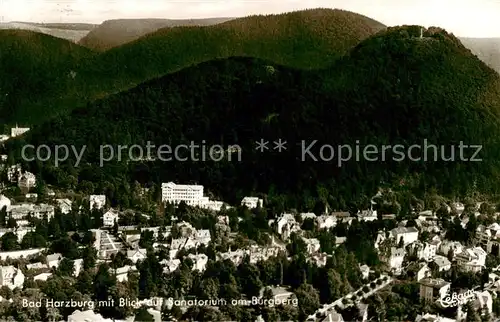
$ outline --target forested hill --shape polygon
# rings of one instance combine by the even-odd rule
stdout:
[[[30,74],[22,74],[22,78],[29,84],[42,84],[41,89],[33,91],[25,90],[25,85],[7,92],[2,87],[0,91],[11,97],[13,92],[16,98],[11,98],[6,104],[0,104],[0,114],[3,121],[12,125],[16,123],[28,125],[37,124],[55,115],[67,112],[86,103],[133,87],[143,82],[201,62],[233,56],[247,56],[269,60],[275,63],[296,68],[325,68],[346,53],[362,40],[384,28],[382,24],[360,15],[346,11],[322,9],[316,9],[266,16],[252,16],[213,26],[167,28],[120,47],[115,48],[75,64],[60,52],[62,45],[56,43],[60,39],[52,40],[41,37],[37,40],[20,35],[15,41],[25,47],[41,47],[41,51],[37,50],[18,52],[16,47],[11,47],[6,64],[18,56],[30,56],[33,61],[51,61],[55,70],[48,69],[44,66],[29,65]],[[7,83],[21,75],[16,74],[16,65],[10,65],[0,79],[4,78]],[[58,65],[70,65],[62,74],[58,73]],[[3,54],[0,58],[0,69],[4,63]],[[0,33],[0,51],[4,42]],[[75,70],[74,77],[68,77],[69,72]]]
[[[251,58],[233,58],[206,62],[145,84],[74,111],[72,115],[44,124],[30,132],[25,140],[33,145],[48,144],[87,145],[86,158],[78,168],[43,166],[42,174],[47,182],[94,193],[107,192],[126,205],[130,184],[135,180],[158,183],[168,181],[201,183],[227,201],[233,201],[254,191],[268,193],[271,199],[293,206],[315,207],[314,196],[338,209],[346,207],[346,202],[366,199],[382,182],[392,185],[402,183],[406,188],[421,191],[433,186],[446,195],[466,194],[474,186],[484,191],[497,192],[500,129],[499,124],[500,99],[498,75],[473,55],[454,37],[439,29],[426,30],[423,38],[419,38],[420,27],[410,26],[390,29],[361,43],[351,53],[329,69],[318,71],[299,71]],[[108,162],[99,168],[97,156],[101,144],[144,145],[150,140],[157,145],[197,142],[208,145],[217,143],[227,146],[238,143],[242,148],[242,160],[221,162]],[[435,162],[431,151],[428,162],[391,161],[395,155],[388,152],[384,162],[379,151],[378,161],[346,161],[339,168],[336,158],[331,161],[321,161],[319,147],[323,144],[351,144],[354,150],[358,139],[362,149],[366,144],[383,145],[403,144],[406,148],[414,144],[422,145],[425,138],[431,144],[447,146],[445,158],[450,156],[449,145],[480,144],[484,147],[478,156],[483,162],[445,161]],[[280,153],[271,151],[260,153],[255,150],[255,142],[261,138],[271,141],[281,138],[287,142],[287,150]],[[302,161],[301,140],[305,140],[307,147],[314,139],[319,141],[310,151],[319,161],[307,156]],[[23,141],[14,141],[9,147],[19,153]],[[464,157],[470,158],[474,151],[465,150]],[[42,164],[31,163],[37,173]],[[296,193],[302,197],[297,205]],[[455,158],[460,158],[456,149]]]
[[[71,71],[77,71],[82,61],[89,59],[94,53],[90,50],[69,41],[41,33],[25,30],[7,30],[0,30],[0,125],[9,122],[22,124],[22,122],[31,116],[34,120],[43,116],[36,112],[41,109],[45,113],[56,112],[57,107],[50,102],[65,99],[68,91],[72,91],[74,81]]]
[[[97,51],[104,51],[124,44],[135,40],[149,33],[154,32],[162,28],[184,26],[206,26],[220,23],[233,19],[231,18],[211,18],[207,19],[186,19],[182,20],[160,19],[116,19],[104,21],[101,25],[91,31],[79,41],[81,45]]]

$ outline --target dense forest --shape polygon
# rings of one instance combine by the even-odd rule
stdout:
[[[0,123],[32,125],[49,119],[53,116],[70,111],[77,107],[84,107],[85,103],[131,88],[141,83],[201,62],[233,56],[247,56],[269,60],[274,63],[297,68],[320,68],[328,66],[362,40],[384,28],[382,24],[357,14],[340,10],[318,9],[266,16],[252,16],[213,26],[171,28],[159,31],[133,42],[99,54],[65,40],[25,31],[0,30],[0,70],[4,76],[0,76]]]
[[[232,19],[233,18],[208,18],[204,19],[182,19],[178,20],[172,19],[119,19],[107,20],[92,30],[78,42],[81,45],[96,51],[104,51],[127,43],[136,40],[145,35],[156,31],[163,28],[169,28],[183,26],[207,26],[222,23]]]
[[[500,110],[499,76],[473,55],[453,36],[440,29],[428,29],[420,39],[420,27],[410,26],[390,29],[363,42],[331,68],[319,71],[303,71],[288,68],[253,58],[232,58],[207,62],[141,85],[134,89],[96,102],[33,129],[21,140],[15,140],[7,145],[11,162],[19,161],[22,144],[73,145],[78,148],[86,145],[87,149],[79,166],[75,167],[75,157],[59,168],[39,161],[27,165],[47,182],[89,193],[106,191],[111,186],[116,194],[128,195],[133,181],[149,184],[169,181],[201,183],[213,190],[214,195],[229,202],[239,202],[239,198],[252,192],[268,194],[288,207],[312,209],[318,201],[336,208],[345,208],[347,203],[370,196],[381,185],[399,186],[422,193],[431,187],[450,197],[467,194],[472,188],[491,193],[497,193],[499,139],[498,114]],[[458,148],[460,142],[470,145],[482,145],[481,162],[460,161],[456,150],[455,161],[432,160],[416,162],[409,160],[392,161],[394,156],[388,155],[385,161],[353,160],[338,166],[337,161],[317,162],[309,157],[303,158],[302,142],[318,141],[311,153],[318,156],[321,144],[361,146],[372,144],[377,146],[401,144],[406,147],[424,142],[446,147],[445,158],[449,158],[451,144]],[[200,143],[204,140],[206,144],[239,145],[242,149],[242,161],[224,159],[218,162],[111,161],[99,166],[99,145],[147,145],[148,140],[157,146]],[[255,142],[262,138],[271,141],[281,138],[288,142],[286,151],[261,153],[255,150]],[[465,156],[470,158],[473,151],[468,151]]]

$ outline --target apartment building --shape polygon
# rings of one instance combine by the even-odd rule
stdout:
[[[251,209],[264,206],[263,205],[263,199],[261,199],[257,197],[244,197],[241,202],[242,207],[243,206],[245,206],[250,209]]]

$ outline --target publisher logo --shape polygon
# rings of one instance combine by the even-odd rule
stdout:
[[[474,299],[476,295],[476,291],[469,290],[468,291],[458,294],[455,291],[454,293],[450,295],[449,293],[442,297],[439,301],[442,306],[446,308],[451,307],[456,307],[456,306],[465,304],[470,301]]]

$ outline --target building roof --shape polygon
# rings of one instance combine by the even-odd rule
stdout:
[[[442,279],[429,278],[425,278],[418,282],[422,285],[423,285],[435,288],[441,288],[451,284],[451,283],[446,281]]]
[[[440,267],[443,267],[451,265],[451,262],[448,260],[449,259],[443,256],[437,255],[434,258],[434,263]]]

